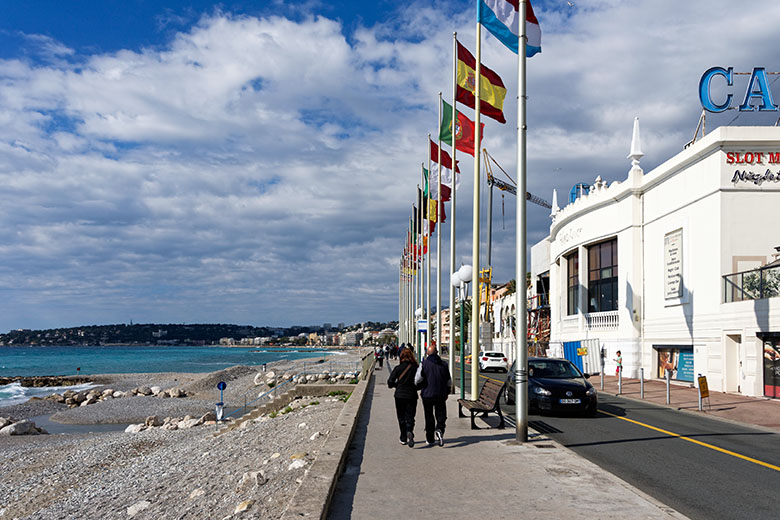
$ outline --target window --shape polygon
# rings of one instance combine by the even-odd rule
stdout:
[[[594,245],[588,248],[588,312],[601,312],[617,310],[618,288],[617,253],[617,238],[609,241]]]
[[[567,275],[568,279],[567,288],[567,315],[573,315],[577,313],[579,292],[578,252],[576,251],[567,257]]]

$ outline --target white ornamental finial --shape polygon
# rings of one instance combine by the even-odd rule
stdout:
[[[639,160],[644,155],[641,150],[640,143],[639,117],[635,117],[633,128],[633,132],[630,151],[628,158],[632,159],[632,167],[639,167]]]
[[[553,217],[561,210],[558,206],[557,195],[557,189],[554,189],[553,192],[552,198],[551,211],[550,216]]]

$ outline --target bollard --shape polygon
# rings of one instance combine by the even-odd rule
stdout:
[[[601,367],[600,382],[601,390],[603,393],[605,386],[605,356],[606,356],[604,347],[602,347],[601,350],[600,357],[601,363]]]
[[[667,368],[665,372],[666,378],[666,404],[669,405],[670,403],[670,385],[671,371]]]
[[[644,368],[640,368],[640,398],[644,400]]]
[[[622,395],[622,373],[623,371],[622,366],[618,366],[618,395]]]

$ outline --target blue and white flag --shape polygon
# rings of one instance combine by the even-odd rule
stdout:
[[[519,0],[479,0],[478,21],[493,35],[513,52],[518,54],[519,42]],[[527,1],[526,16],[526,31],[528,38],[526,46],[526,57],[531,57],[541,52],[541,30],[539,24],[529,0]]]

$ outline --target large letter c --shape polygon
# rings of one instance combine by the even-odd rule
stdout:
[[[717,105],[710,99],[710,83],[713,77],[717,75],[725,77],[727,81],[727,86],[733,86],[733,66],[726,69],[719,67],[713,67],[706,71],[701,78],[699,88],[699,94],[701,105],[705,110],[716,113],[725,111],[730,107],[732,100],[732,93],[727,95],[725,103]]]

